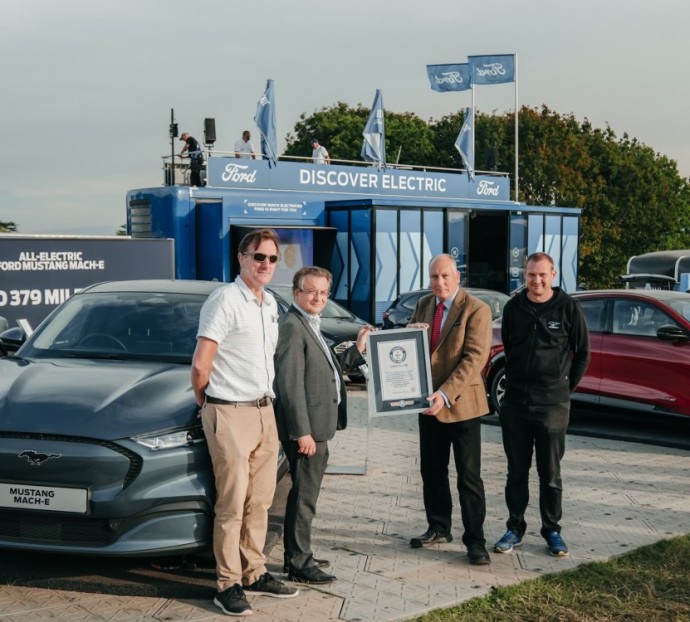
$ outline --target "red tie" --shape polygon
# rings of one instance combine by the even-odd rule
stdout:
[[[431,344],[430,348],[432,353],[436,348],[440,335],[442,322],[443,318],[444,308],[443,302],[439,302],[437,306],[434,318],[432,327],[431,340]]]

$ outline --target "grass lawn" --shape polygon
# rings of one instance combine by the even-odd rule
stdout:
[[[417,619],[417,622],[496,621],[532,622],[633,621],[653,622],[657,621],[690,622],[690,534],[668,540],[663,540],[608,561],[585,564],[576,569],[546,576],[511,586],[495,589],[492,594],[473,599],[453,608],[437,610]]]

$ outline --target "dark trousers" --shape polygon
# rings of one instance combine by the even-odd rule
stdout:
[[[561,530],[559,523],[562,516],[562,484],[560,463],[565,451],[565,435],[569,420],[570,402],[548,405],[527,406],[504,401],[501,407],[500,416],[504,449],[507,457],[508,469],[505,497],[509,514],[507,528],[523,535],[526,529],[524,515],[529,499],[529,474],[534,449],[539,480],[539,504],[542,524],[541,535]]]
[[[311,458],[299,453],[297,441],[283,441],[282,444],[288,460],[292,484],[287,500],[284,522],[284,540],[285,562],[294,568],[301,569],[314,566],[313,555],[311,548],[311,527],[321,486],[329,455],[327,441],[316,442],[316,452]]]
[[[190,185],[200,187],[202,186],[201,177],[201,172],[203,168],[203,162],[196,162],[192,161],[190,165]]]
[[[464,528],[463,541],[466,545],[477,543],[484,545],[485,540],[483,528],[486,512],[484,488],[480,473],[481,467],[481,418],[452,423],[441,423],[435,416],[419,415],[421,473],[423,484],[423,495],[426,514],[429,527],[442,534],[450,533],[452,522],[451,517],[453,504],[449,480],[449,468],[450,450],[452,446],[457,474],[457,486],[460,498],[461,515]]]

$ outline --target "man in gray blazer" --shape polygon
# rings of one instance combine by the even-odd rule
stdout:
[[[355,366],[366,363],[361,354],[365,348],[367,334],[374,328],[366,325],[359,332],[356,344],[338,356],[328,348],[320,331],[320,314],[327,303],[333,276],[327,270],[315,267],[306,267],[299,270],[293,278],[294,304],[281,320],[275,359],[276,378],[275,383],[276,401],[274,406],[279,437],[288,459],[292,481],[292,487],[288,496],[284,522],[285,571],[291,581],[312,584],[324,584],[332,582],[336,578],[320,569],[329,566],[329,561],[315,559],[311,549],[311,526],[322,481],[329,455],[327,441],[333,438],[337,429],[345,428],[347,419],[346,394],[341,365]]]

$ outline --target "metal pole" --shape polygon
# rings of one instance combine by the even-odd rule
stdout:
[[[174,166],[175,150],[174,139],[175,139],[173,127],[175,122],[174,117],[174,109],[171,109],[170,131],[169,129],[171,148],[171,157],[169,173],[169,185],[171,186],[175,185],[175,170]]]
[[[519,202],[519,181],[518,146],[519,143],[518,138],[518,68],[518,54],[515,52],[515,202]]]
[[[472,157],[476,153],[475,144],[475,137],[477,133],[476,131],[477,127],[477,118],[472,118]],[[474,117],[474,83],[472,86],[472,116]],[[471,165],[474,166],[474,161]]]

